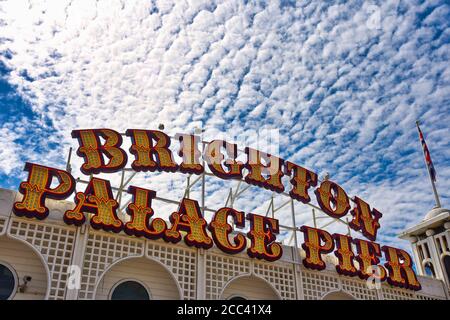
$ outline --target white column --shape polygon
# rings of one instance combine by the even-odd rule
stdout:
[[[418,251],[417,243],[411,243],[413,255],[414,262],[418,273],[420,275],[424,275],[422,264]]]
[[[71,264],[68,268],[69,275],[66,284],[67,288],[65,298],[67,300],[78,300],[78,294],[80,287],[82,274],[84,263],[84,258],[86,245],[88,237],[88,227],[85,225],[81,225],[83,226],[77,228],[74,245],[74,249]]]
[[[205,250],[201,248],[197,250],[197,265],[196,276],[197,296],[197,300],[205,300],[206,298],[206,261]]]
[[[300,262],[300,257],[299,252],[297,247],[290,247],[291,249],[292,258],[293,262],[292,264],[293,266],[294,278],[296,294],[296,299],[299,300],[304,300],[304,296],[302,284],[303,279],[302,278]]]

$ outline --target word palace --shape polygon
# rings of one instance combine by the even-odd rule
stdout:
[[[245,148],[246,162],[237,161],[237,145],[221,140],[214,140],[206,144],[202,153],[199,148],[199,137],[187,134],[176,134],[180,144],[178,155],[183,159],[177,164],[170,148],[171,138],[161,131],[130,129],[124,134],[131,139],[130,152],[134,158],[130,166],[136,171],[160,171],[199,174],[204,173],[206,164],[213,174],[222,179],[244,179],[247,183],[281,193],[288,187],[290,197],[303,203],[309,203],[313,193],[320,208],[332,218],[341,218],[350,213],[352,217],[350,227],[362,233],[369,240],[357,239],[341,234],[331,234],[324,230],[303,226],[299,229],[304,235],[303,248],[307,254],[302,263],[308,268],[322,271],[325,267],[324,254],[334,252],[339,261],[336,267],[337,273],[367,279],[374,276],[394,286],[420,290],[421,286],[412,267],[412,258],[403,250],[387,246],[381,246],[375,242],[382,214],[356,195],[351,200],[341,186],[329,180],[322,181],[318,187],[318,174],[296,164],[251,148]],[[236,254],[246,249],[250,257],[272,261],[278,260],[282,254],[282,245],[275,240],[279,230],[278,220],[252,213],[246,213],[225,206],[217,210],[209,224],[205,221],[197,201],[187,198],[181,200],[178,210],[170,215],[170,226],[162,219],[153,216],[152,200],[156,198],[156,191],[130,185],[127,191],[133,199],[126,209],[131,221],[125,223],[117,217],[118,202],[113,197],[110,181],[92,177],[84,192],[76,192],[74,208],[66,211],[63,217],[66,224],[80,226],[86,222],[86,213],[92,213],[89,222],[93,228],[117,233],[123,231],[128,235],[177,243],[183,238],[187,245],[207,249],[215,245],[221,250],[229,254]],[[20,184],[19,192],[23,194],[23,200],[14,203],[13,210],[16,215],[43,220],[48,216],[49,211],[45,204],[46,199],[66,199],[75,191],[75,180],[69,172],[28,162],[24,170],[28,172],[28,178]],[[120,133],[110,129],[72,130],[72,137],[78,139],[79,145],[77,154],[85,159],[80,171],[87,175],[115,172],[124,168],[128,161],[127,153],[121,147],[123,141]],[[234,227],[228,222],[230,217],[238,228],[244,228],[247,220],[250,225],[248,234],[249,246],[243,233],[231,235]],[[291,177],[289,186],[284,186],[281,178],[285,175]],[[379,265],[382,255],[386,261],[384,266]],[[377,266],[378,272],[373,271],[373,266]]]

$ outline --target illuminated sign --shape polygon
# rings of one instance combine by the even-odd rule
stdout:
[[[321,209],[330,217],[341,218],[350,213],[352,217],[349,227],[362,233],[369,241],[340,234],[331,234],[326,231],[306,226],[300,228],[305,240],[302,246],[306,254],[303,263],[307,268],[322,270],[326,267],[321,255],[333,252],[338,259],[337,272],[349,276],[357,276],[363,279],[375,276],[371,266],[377,266],[379,271],[376,276],[392,285],[417,290],[421,288],[413,269],[410,255],[403,250],[374,243],[382,214],[359,197],[349,198],[344,189],[335,182],[323,180],[318,187],[317,174],[305,168],[275,156],[250,148],[245,148],[246,162],[237,161],[237,145],[221,140],[214,140],[206,144],[203,154],[199,148],[199,136],[178,133],[175,138],[180,142],[179,155],[182,159],[180,163],[176,162],[170,148],[171,138],[163,132],[155,130],[128,129],[125,135],[131,139],[130,153],[134,158],[130,165],[135,172],[152,171],[179,172],[198,175],[204,173],[206,164],[213,175],[223,179],[244,179],[247,183],[280,193],[289,187],[289,196],[296,201],[309,203],[313,193]],[[250,257],[274,262],[282,257],[282,245],[275,240],[279,231],[279,220],[252,213],[246,213],[227,207],[218,209],[209,224],[204,218],[197,200],[182,198],[177,211],[170,215],[170,226],[161,218],[153,217],[152,200],[156,198],[156,191],[130,186],[127,191],[133,197],[126,209],[131,221],[125,223],[117,217],[118,202],[113,197],[110,182],[93,176],[84,191],[75,193],[75,207],[64,213],[63,220],[70,225],[80,226],[86,222],[86,213],[92,213],[89,222],[93,228],[117,233],[123,231],[128,235],[177,243],[183,239],[188,246],[209,249],[215,244],[219,249],[229,254],[235,254],[246,250]],[[45,205],[45,199],[66,199],[75,191],[75,180],[70,172],[27,162],[24,170],[28,172],[28,179],[21,183],[19,190],[23,197],[22,201],[14,203],[13,210],[16,215],[43,220],[48,216],[48,209]],[[129,155],[121,147],[123,141],[120,133],[110,129],[72,130],[72,137],[78,139],[79,145],[77,154],[85,159],[80,169],[86,175],[116,172],[125,168]],[[250,225],[248,234],[236,233],[231,240],[233,227],[228,221],[230,217],[237,228],[244,228],[247,220]],[[283,185],[281,178],[285,175],[290,177],[289,186]],[[379,265],[383,254],[386,261],[385,266]],[[355,253],[352,244],[357,248]]]

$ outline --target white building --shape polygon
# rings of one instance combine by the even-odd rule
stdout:
[[[450,210],[436,207],[427,213],[422,222],[415,226],[407,230],[400,235],[400,238],[411,241],[415,263],[419,274],[429,276],[441,280],[449,287],[450,285],[450,251],[449,247],[450,241]]]
[[[364,281],[354,277],[340,276],[335,269],[330,255],[325,271],[313,271],[305,268],[301,263],[302,253],[293,247],[284,247],[283,258],[275,262],[265,262],[250,258],[245,254],[229,255],[215,248],[206,250],[189,247],[182,243],[170,244],[160,240],[148,240],[128,236],[123,233],[117,234],[93,230],[87,223],[81,227],[67,226],[61,218],[66,210],[73,207],[73,202],[48,200],[46,204],[50,210],[49,218],[40,221],[17,217],[12,212],[13,203],[22,197],[15,191],[0,189],[0,299],[112,299],[136,297],[155,299],[373,299],[448,299],[449,263],[449,221],[450,211],[442,209],[431,211],[424,222],[406,232],[401,236],[413,239],[413,249],[422,290],[415,291],[397,288],[384,283],[380,289],[369,289]],[[430,263],[433,267],[435,276],[428,276],[426,271]]]

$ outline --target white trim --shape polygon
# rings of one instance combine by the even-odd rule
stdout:
[[[244,295],[240,294],[233,294],[231,295],[225,299],[227,300],[231,300],[233,298],[240,297],[238,298],[243,298],[245,300],[250,300],[249,298]]]
[[[328,295],[335,293],[340,293],[348,296],[354,300],[359,300],[351,294],[346,291],[345,291],[341,289],[337,289],[339,290],[334,290],[327,292],[320,297],[320,300],[324,300],[324,298]]]
[[[121,284],[127,282],[135,282],[143,286],[143,287],[146,291],[149,297],[149,300],[153,300],[151,292],[147,285],[143,282],[137,279],[133,278],[126,278],[120,280],[112,286],[108,295],[108,300],[111,300],[114,290]]]
[[[0,265],[1,265],[5,267],[13,274],[14,282],[14,286],[12,291],[8,298],[5,300],[12,300],[15,296],[18,290],[19,282],[19,280],[18,275],[16,271],[12,266],[12,265],[3,260],[0,260]]]

